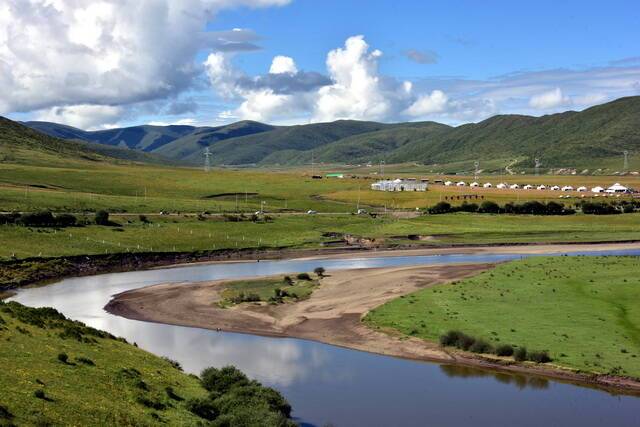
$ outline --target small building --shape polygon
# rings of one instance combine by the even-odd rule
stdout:
[[[452,186],[453,184],[453,182],[451,181],[445,181],[444,184],[446,186]]]
[[[592,193],[603,193],[605,189],[604,188],[600,186],[595,186],[597,187],[593,187],[591,190]]]
[[[561,189],[561,191],[566,192],[570,191],[574,191],[574,187],[570,186],[563,186]]]
[[[494,186],[490,183],[485,183],[483,186],[483,188],[491,188]]]
[[[419,181],[414,178],[408,178],[406,179],[383,180],[372,184],[371,189],[375,191],[389,191],[393,192],[398,191],[426,191],[428,187],[428,182],[425,180],[421,180]]]
[[[470,187],[475,188],[479,187],[479,183],[476,182],[472,182],[470,185]]]
[[[549,190],[554,191],[559,191],[560,189],[560,187],[556,185],[553,186],[549,188],[551,189]]]
[[[526,185],[522,188],[525,190],[529,190],[533,189],[533,186],[529,184]]]
[[[496,187],[496,188],[501,189],[507,189],[508,187],[509,186],[505,183],[499,183]]]
[[[583,186],[581,186],[577,188],[577,191],[580,192],[585,192],[587,191],[587,187]]]
[[[629,189],[619,183],[616,183],[610,187],[606,190],[606,193],[628,193]]]
[[[537,188],[537,190],[545,190],[548,188],[544,185],[538,185]]]
[[[513,189],[520,189],[520,186],[517,184],[513,184],[508,188]]]
[[[327,178],[337,178],[341,179],[344,178],[344,174],[342,173],[329,173],[324,176]]]
[[[459,181],[461,182],[457,182],[456,185],[456,186],[461,187],[467,186],[465,185],[467,184],[463,181]]]

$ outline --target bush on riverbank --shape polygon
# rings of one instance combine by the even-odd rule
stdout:
[[[10,225],[10,224],[27,227],[55,227],[59,228],[70,227],[78,225],[78,220],[74,215],[68,214],[58,214],[54,216],[50,211],[39,211],[41,212],[24,213],[22,214],[18,213],[0,214],[0,225]]]
[[[440,202],[426,210],[428,214],[442,214],[458,212],[479,213],[506,214],[548,215],[571,215],[577,212],[573,209],[566,207],[562,204],[552,201],[545,203],[534,201],[529,201],[519,204],[510,202],[500,207],[497,203],[490,201],[485,201],[479,206],[474,203],[464,202],[458,206],[453,206],[446,202]]]
[[[462,350],[480,354],[495,354],[499,356],[507,357],[513,355],[516,361],[523,361],[527,360],[537,363],[547,363],[552,361],[547,351],[537,351],[527,352],[526,348],[522,347],[518,347],[515,351],[511,345],[501,345],[495,348],[488,342],[480,338],[476,338],[456,330],[450,330],[445,334],[441,335],[439,341],[442,346],[455,347]]]

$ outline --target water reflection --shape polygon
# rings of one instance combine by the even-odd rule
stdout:
[[[294,407],[294,414],[300,421],[315,425],[419,425],[429,424],[438,426],[475,424],[481,426],[510,425],[529,426],[578,424],[584,426],[613,425],[634,425],[640,412],[640,399],[625,396],[615,399],[604,392],[522,375],[494,374],[484,371],[403,360],[296,339],[269,338],[134,321],[110,315],[102,309],[113,294],[161,282],[185,282],[309,271],[318,266],[334,269],[473,262],[493,262],[523,257],[521,255],[476,255],[417,256],[331,260],[262,261],[258,263],[226,263],[103,275],[65,280],[53,285],[20,291],[14,299],[29,306],[52,306],[68,316],[127,339],[156,354],[178,360],[188,372],[196,373],[208,366],[236,365],[252,377],[282,390]],[[618,251],[614,254],[638,255],[640,251]],[[513,393],[514,385],[520,392]]]
[[[450,365],[440,365],[441,371],[449,377],[453,378],[457,377],[462,378],[493,378],[498,382],[505,384],[511,384],[522,390],[526,388],[539,389],[545,389],[549,388],[549,380],[542,377],[528,376],[516,373],[494,372],[489,371],[466,366]]]

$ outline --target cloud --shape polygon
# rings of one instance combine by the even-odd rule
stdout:
[[[49,109],[39,111],[36,116],[37,120],[62,123],[82,129],[95,130],[113,127],[123,115],[123,111],[122,107],[101,105],[76,105],[72,106],[53,107]]]
[[[298,71],[294,60],[290,57],[279,55],[273,58],[271,66],[269,70],[269,74],[296,74]]]
[[[414,117],[420,117],[435,113],[439,113],[445,110],[448,102],[448,98],[441,90],[434,90],[432,93],[420,96],[406,111],[407,114]]]
[[[440,56],[436,52],[429,50],[420,51],[420,50],[411,49],[404,52],[404,55],[410,60],[419,64],[434,64],[438,62]]]
[[[254,32],[244,29],[207,33],[206,26],[218,11],[225,8],[279,6],[287,4],[289,0],[113,0],[91,1],[65,0],[1,0],[0,5],[0,113],[29,111],[76,106],[75,111],[86,110],[88,105],[105,106],[124,106],[152,100],[172,99],[192,86],[202,71],[201,65],[195,62],[196,55],[203,49],[227,52],[245,51],[259,49],[255,42],[260,39]]]
[[[570,101],[567,97],[564,97],[562,92],[560,88],[555,88],[555,89],[538,94],[531,97],[529,104],[532,108],[539,109],[547,109],[554,108],[565,105],[569,105]]]

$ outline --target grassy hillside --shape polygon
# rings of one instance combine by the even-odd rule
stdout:
[[[387,303],[368,314],[364,322],[372,326],[398,330],[405,334],[436,341],[449,330],[457,330],[490,343],[494,347],[505,344],[535,350],[548,350],[555,364],[583,371],[640,377],[640,313],[636,302],[640,297],[640,266],[637,257],[542,257],[522,260],[500,265],[494,269],[472,278],[423,290]]]
[[[177,364],[154,355],[109,334],[67,319],[55,310],[48,308],[29,308],[14,302],[4,303],[0,301],[0,339],[3,343],[0,347],[0,425],[127,425],[146,426],[162,424],[173,425],[202,425],[212,420],[219,425],[249,425],[290,426],[294,424],[288,419],[291,408],[278,392],[248,379],[234,368],[210,369],[203,371],[201,378],[183,373]]]
[[[68,166],[91,163],[112,162],[119,160],[155,163],[161,163],[166,160],[137,151],[82,142],[59,139],[31,129],[19,123],[0,117],[0,164],[21,164],[49,166],[55,165]]]

